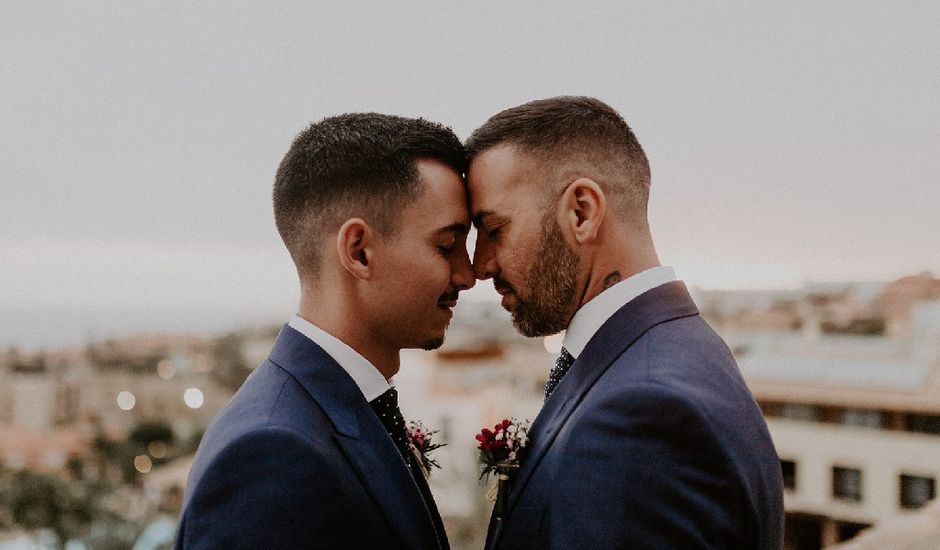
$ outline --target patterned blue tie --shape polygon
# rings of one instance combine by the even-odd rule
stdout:
[[[545,392],[545,402],[550,396],[576,359],[562,346],[560,354],[556,360],[555,364],[546,383]]]

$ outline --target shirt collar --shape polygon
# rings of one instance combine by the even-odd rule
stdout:
[[[593,336],[610,317],[623,306],[647,291],[677,279],[674,269],[668,266],[657,266],[633,275],[606,289],[585,304],[577,311],[569,324],[564,337],[563,346],[575,359],[579,356]]]
[[[393,379],[386,380],[376,367],[350,346],[296,314],[289,320],[288,325],[302,334],[318,345],[332,357],[349,375],[357,385],[367,401],[371,401],[381,395],[393,386]]]

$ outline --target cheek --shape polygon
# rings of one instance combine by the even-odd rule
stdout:
[[[528,274],[528,268],[535,258],[531,257],[534,251],[533,244],[524,241],[520,239],[510,243],[508,241],[497,248],[496,258],[501,272],[508,281],[512,283],[519,284],[524,283],[525,279]]]
[[[411,279],[407,283],[415,287],[416,292],[428,295],[432,295],[435,299],[448,288],[450,284],[451,274],[454,264],[451,260],[438,254],[435,254],[413,271]]]

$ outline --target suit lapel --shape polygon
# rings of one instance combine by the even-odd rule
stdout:
[[[320,406],[333,424],[336,432],[336,440],[357,475],[405,548],[441,548],[436,529],[421,492],[394,443],[349,375],[323,349],[291,327],[284,326],[270,355],[270,360],[290,373]]]
[[[672,282],[649,290],[622,307],[595,334],[545,404],[534,421],[529,434],[532,445],[513,483],[507,508],[506,519],[511,515],[514,506],[536,468],[565,422],[597,380],[617,358],[648,330],[657,325],[677,318],[695,315],[698,311],[684,284],[680,282]]]
[[[416,460],[411,460],[409,463],[413,477],[423,497],[438,536],[438,540],[441,546],[444,550],[448,550],[449,547],[443,522],[438,510],[426,478],[420,466],[418,466]]]
[[[440,548],[435,526],[416,481],[391,439],[371,410],[367,406],[362,409],[371,416],[362,415],[363,433],[358,439],[340,435],[338,440],[351,464],[396,533],[405,548]]]

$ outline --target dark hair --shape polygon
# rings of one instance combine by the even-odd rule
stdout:
[[[561,96],[533,101],[503,111],[493,116],[474,132],[465,144],[470,159],[494,147],[508,144],[536,157],[554,178],[587,176],[597,180],[605,192],[615,197],[617,209],[624,217],[642,214],[644,223],[649,194],[650,172],[648,159],[631,129],[617,111],[598,99],[581,96]]]
[[[273,201],[276,226],[301,276],[316,274],[319,268],[317,249],[325,235],[337,230],[350,217],[361,217],[383,235],[391,235],[397,231],[401,209],[421,193],[417,160],[438,160],[462,175],[466,170],[466,156],[462,144],[450,128],[426,120],[373,113],[352,113],[324,118],[298,134],[278,168],[273,189]]]

